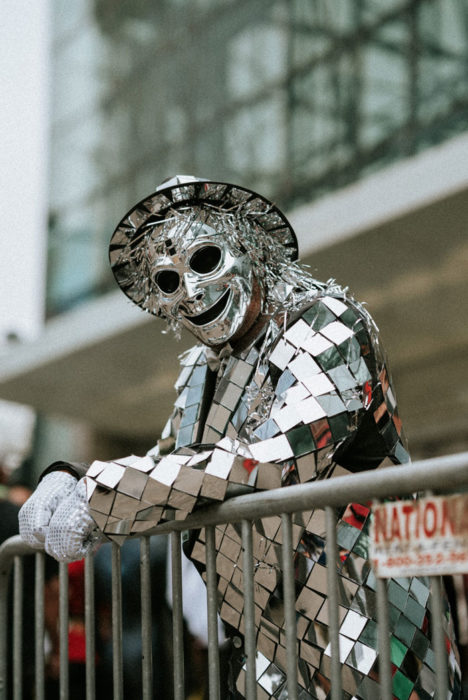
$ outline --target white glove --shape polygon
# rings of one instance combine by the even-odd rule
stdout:
[[[19,527],[21,537],[31,546],[38,549],[43,549],[51,518],[60,503],[72,493],[78,480],[70,474],[62,471],[55,471],[48,474],[42,479],[34,492],[19,511]]]
[[[86,494],[86,476],[78,481],[67,472],[55,471],[45,476],[39,484],[36,490],[20,510],[19,519],[21,537],[31,546],[37,549],[43,549],[58,561],[68,562],[80,559],[100,541],[101,537],[98,533],[96,525],[90,514]]]
[[[86,477],[82,477],[77,483],[71,494],[60,503],[50,521],[49,527],[45,542],[45,551],[58,561],[69,562],[83,558],[88,552],[93,550],[103,537],[90,514],[86,491]]]

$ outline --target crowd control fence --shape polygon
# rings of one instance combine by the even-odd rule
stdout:
[[[327,533],[327,558],[335,562],[337,551],[335,509],[351,502],[378,502],[390,497],[410,495],[416,492],[445,494],[464,492],[468,486],[468,452],[458,454],[416,462],[406,468],[395,467],[343,476],[328,480],[236,497],[221,504],[204,508],[183,521],[175,521],[159,526],[151,534],[167,533],[171,542],[174,700],[185,700],[182,596],[181,533],[192,528],[206,528],[207,562],[208,695],[211,700],[221,700],[219,686],[220,667],[218,638],[215,527],[229,522],[241,523],[243,551],[246,675],[246,699],[256,699],[256,685],[252,521],[280,513],[283,527],[282,550],[288,690],[289,700],[297,700],[297,650],[292,535],[292,514],[316,508],[325,509]],[[23,698],[22,665],[34,663],[34,698],[44,700],[44,554],[31,549],[17,536],[6,541],[0,548],[0,700]],[[140,537],[141,624],[143,700],[152,698],[152,680],[151,579],[149,561],[149,535]],[[122,624],[122,596],[119,546],[112,543],[112,613],[113,699],[123,699]],[[377,579],[377,607],[380,691],[383,700],[392,700],[388,604],[385,579]],[[93,700],[96,696],[95,660],[95,612],[93,556],[88,556],[85,561],[86,691],[86,700]],[[21,645],[23,574],[23,563],[26,556],[35,556],[35,618],[31,623],[31,632],[35,637],[35,660],[25,659]],[[329,621],[332,673],[331,698],[335,700],[342,697],[339,639],[337,572],[334,566],[327,569],[330,612]],[[441,578],[432,576],[432,617],[437,676],[436,698],[447,698],[447,663],[442,628]],[[68,640],[68,572],[66,564],[59,564],[60,699],[67,700],[69,696]],[[6,621],[9,611],[13,620],[12,639],[8,638]],[[7,651],[11,651],[11,674],[7,677]]]

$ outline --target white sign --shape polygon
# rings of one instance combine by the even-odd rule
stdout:
[[[416,500],[397,501],[375,505],[372,509],[371,543],[370,554],[375,573],[379,577],[402,577],[424,575],[441,575],[468,572],[468,494],[459,494],[452,496],[429,497]]]

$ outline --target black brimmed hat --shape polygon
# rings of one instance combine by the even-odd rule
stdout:
[[[110,264],[116,280],[123,291],[134,303],[148,310],[145,300],[147,295],[146,284],[142,283],[138,257],[132,254],[153,227],[163,222],[177,210],[198,206],[212,207],[222,212],[240,212],[251,220],[272,237],[286,249],[290,260],[298,260],[298,246],[295,234],[290,224],[282,212],[269,200],[253,191],[236,185],[185,175],[179,175],[163,182],[156,190],[133,207],[120,222],[112,236],[109,249]]]

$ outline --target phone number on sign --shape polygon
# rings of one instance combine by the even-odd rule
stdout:
[[[385,559],[383,558],[378,561],[383,567],[400,567],[423,566],[435,566],[447,564],[452,564],[468,562],[468,551],[452,551],[450,552],[422,553],[415,555],[404,555],[390,556]]]

